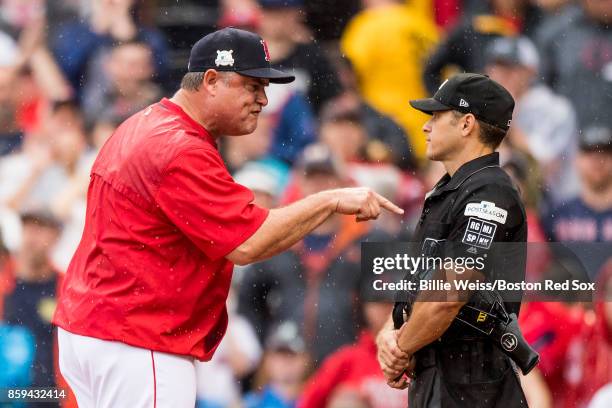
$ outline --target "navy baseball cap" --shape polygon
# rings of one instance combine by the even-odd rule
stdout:
[[[477,119],[506,131],[510,125],[515,102],[510,93],[498,83],[485,75],[470,73],[464,73],[453,76],[441,85],[432,98],[428,98],[409,101],[412,107],[430,115],[437,111],[455,110],[465,113],[472,113]]]
[[[271,83],[289,83],[294,81],[295,77],[284,72],[271,67],[269,51],[266,42],[256,33],[229,27],[210,33],[194,44],[191,50],[188,68],[188,72],[203,72],[209,69],[227,72],[236,72],[251,77],[269,79]]]

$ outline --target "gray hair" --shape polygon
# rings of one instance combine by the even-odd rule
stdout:
[[[181,83],[181,88],[190,91],[198,91],[202,83],[204,78],[205,72],[187,72],[183,77]],[[229,85],[230,79],[232,75],[236,74],[235,72],[217,71],[218,75],[225,84],[225,85]]]
[[[198,91],[203,80],[205,72],[188,72],[182,77],[180,88],[190,91]]]

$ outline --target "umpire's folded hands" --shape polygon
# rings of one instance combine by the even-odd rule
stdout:
[[[413,356],[401,350],[397,343],[399,330],[388,330],[382,329],[376,340],[378,351],[377,358],[387,382],[391,387],[403,389],[408,385],[408,378],[402,374],[406,372],[408,376],[412,376],[415,360]]]

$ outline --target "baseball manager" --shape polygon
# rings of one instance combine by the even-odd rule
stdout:
[[[87,200],[86,222],[82,239],[68,269],[54,321],[58,328],[60,369],[82,407],[194,407],[196,393],[194,359],[209,360],[223,336],[228,322],[226,302],[234,264],[248,264],[274,255],[290,247],[334,213],[353,214],[361,221],[377,218],[382,208],[398,213],[403,211],[387,200],[365,188],[342,189],[318,193],[286,207],[269,211],[254,205],[252,192],[232,180],[217,149],[216,142],[220,136],[238,136],[254,132],[261,109],[267,104],[265,88],[269,83],[289,83],[295,77],[271,68],[266,44],[258,35],[230,27],[207,35],[192,47],[188,70],[176,94],[170,99],[164,99],[127,119],[110,138],[100,152],[92,170]]]

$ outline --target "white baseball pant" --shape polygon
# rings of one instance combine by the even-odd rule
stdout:
[[[60,371],[74,393],[80,408],[157,408],[176,407],[194,408],[196,399],[196,373],[193,358],[165,353],[131,346],[120,342],[103,340],[75,334],[58,327],[59,363]]]

